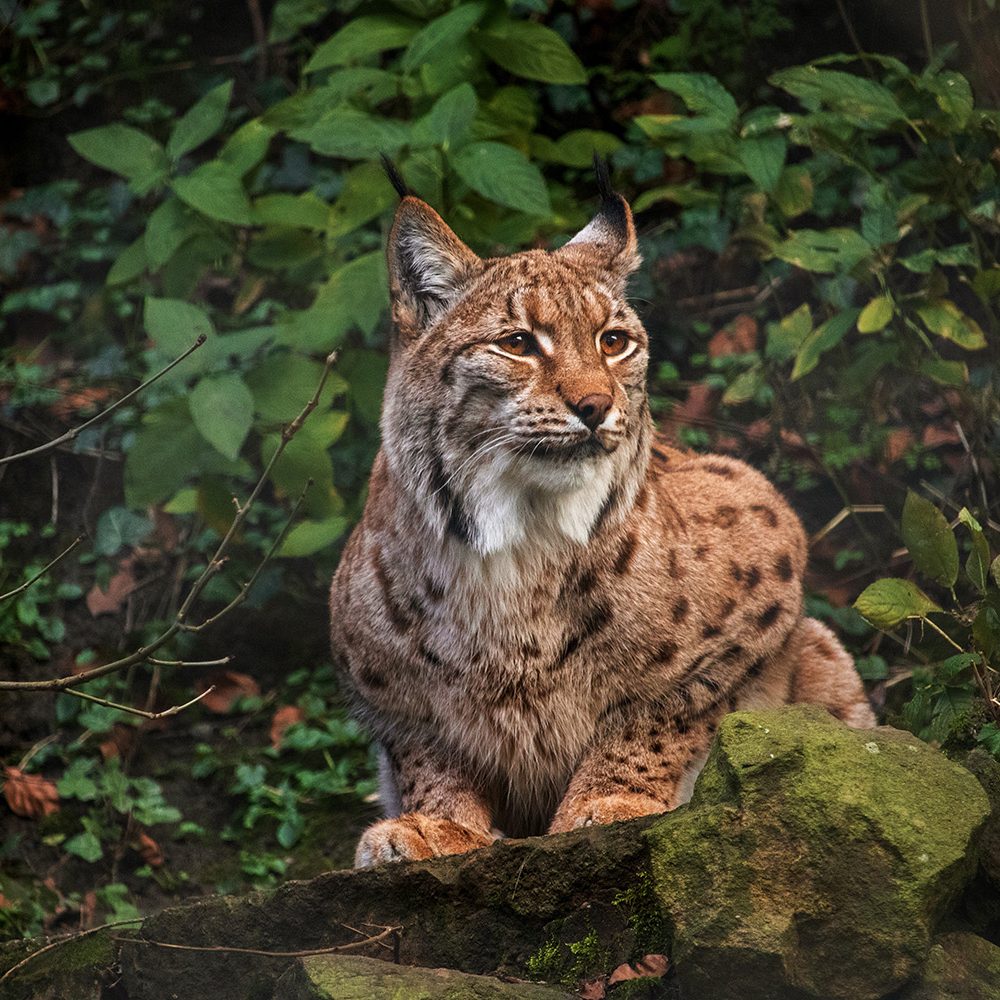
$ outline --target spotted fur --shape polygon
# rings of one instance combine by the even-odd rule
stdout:
[[[495,837],[558,831],[671,809],[686,799],[721,715],[737,707],[811,700],[859,728],[875,722],[850,659],[829,629],[803,616],[801,580],[807,553],[800,522],[774,488],[755,470],[728,457],[688,455],[654,440],[646,393],[647,336],[625,297],[626,278],[639,262],[631,213],[621,197],[607,192],[598,216],[565,248],[483,260],[474,255],[426,204],[407,194],[398,208],[388,251],[395,331],[382,420],[383,447],[375,462],[365,514],[350,539],[331,589],[331,645],[356,707],[382,748],[382,795],[387,817],[365,832],[358,847],[357,864],[467,851]],[[627,337],[626,349],[609,357],[602,346],[608,330]],[[519,355],[519,332],[531,335],[532,353]]]

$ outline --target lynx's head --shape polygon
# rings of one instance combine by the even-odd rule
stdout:
[[[385,455],[394,476],[415,496],[430,524],[485,556],[524,543],[585,543],[600,524],[622,515],[631,504],[645,470],[649,424],[645,388],[647,335],[625,298],[627,278],[640,262],[631,212],[625,200],[611,190],[602,171],[603,195],[599,213],[577,236],[557,251],[531,250],[503,258],[481,259],[457,237],[432,208],[412,195],[402,197],[389,238],[388,258],[395,333],[382,422]]]

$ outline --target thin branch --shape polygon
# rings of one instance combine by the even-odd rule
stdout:
[[[56,438],[34,448],[0,458],[0,466],[22,459],[47,453],[66,443],[74,440],[86,429],[103,420],[120,407],[174,368],[205,343],[206,337],[203,333],[187,350],[149,378],[90,419]]]
[[[180,944],[142,938],[124,938],[120,940],[126,943],[146,945],[169,949],[208,953],[226,953],[278,958],[302,958],[348,951],[382,943],[402,931],[401,925],[387,928],[379,934],[361,940],[340,945],[294,951],[276,951],[227,946],[204,946]]]
[[[233,656],[226,656],[218,659],[201,661],[171,660],[166,660],[150,657],[148,658],[148,662],[154,665],[160,666],[181,667],[211,667],[228,665],[232,660]]]
[[[173,706],[165,710],[158,712],[140,709],[107,700],[69,687],[65,693],[106,707],[151,720],[160,719],[176,715],[200,701],[215,690],[215,685],[211,685],[197,696],[182,704]]]
[[[808,544],[810,548],[835,529],[849,517],[860,514],[885,513],[886,508],[882,505],[847,505],[814,535],[809,539]]]
[[[197,631],[208,623],[197,626],[188,626],[185,621],[193,605],[211,578],[220,571],[225,562],[228,546],[242,525],[263,488],[273,467],[289,443],[316,407],[337,358],[337,352],[332,352],[327,358],[315,392],[299,414],[283,429],[280,441],[245,503],[238,507],[236,516],[205,568],[197,579],[176,613],[174,620],[156,639],[125,657],[75,674],[45,680],[23,681],[0,680],[0,690],[69,690],[96,678],[148,661],[156,651],[163,647],[182,630]],[[265,557],[275,550],[281,535]],[[209,621],[216,621],[221,615],[216,615]]]
[[[28,580],[15,589],[0,595],[0,602],[5,601],[25,591],[30,587],[81,544],[83,540],[82,536],[79,536],[63,551],[37,573]]]

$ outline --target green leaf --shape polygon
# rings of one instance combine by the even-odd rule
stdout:
[[[254,405],[253,396],[241,377],[234,373],[219,376],[202,378],[188,397],[190,411],[194,424],[204,439],[229,459],[236,459],[252,425]]]
[[[144,329],[160,350],[168,354],[178,355],[188,348],[202,335],[210,338],[214,336],[214,330],[210,318],[199,308],[182,300],[146,297],[144,308]],[[189,370],[188,365],[198,357],[200,351],[195,351],[185,364],[185,370]]]
[[[440,145],[446,149],[459,144],[466,138],[477,111],[478,104],[474,88],[468,83],[463,83],[445,93],[435,103],[430,112],[416,123],[413,130],[415,144]]]
[[[259,119],[254,119],[241,126],[227,141],[217,157],[232,171],[241,177],[259,164],[267,154],[270,142],[275,133],[274,129],[266,125]]]
[[[867,194],[861,220],[861,233],[871,246],[878,247],[898,242],[901,234],[897,222],[897,208],[886,185],[875,185]]]
[[[857,319],[857,327],[859,332],[863,334],[875,333],[884,329],[892,319],[894,312],[894,305],[892,299],[888,296],[879,296],[872,299],[861,311]]]
[[[791,219],[807,211],[813,206],[814,186],[811,174],[805,166],[794,165],[784,169],[774,190],[773,197],[778,209],[786,218]]]
[[[90,162],[124,176],[129,180],[131,188],[139,195],[145,194],[165,178],[170,163],[163,148],[158,142],[139,130],[120,123],[108,125],[76,133],[68,137],[73,149]]]
[[[145,272],[147,265],[147,261],[143,237],[139,237],[118,256],[106,276],[106,285],[113,286],[127,284]]]
[[[962,74],[952,71],[944,71],[931,75],[927,72],[919,78],[922,88],[931,92],[934,96],[939,107],[948,118],[948,127],[957,131],[964,129],[974,110],[974,99],[972,90],[968,81]]]
[[[311,191],[296,195],[282,192],[264,195],[256,199],[253,205],[253,211],[260,223],[299,227],[321,231],[326,230],[329,222],[331,206]]]
[[[172,130],[167,143],[166,152],[171,159],[176,160],[196,148],[216,134],[222,126],[233,88],[233,81],[229,80],[212,89],[180,118]]]
[[[898,263],[915,273],[926,274],[930,273],[934,266],[965,266],[974,267],[978,264],[976,252],[971,244],[965,243],[943,248],[929,247],[915,254],[899,259]]]
[[[738,375],[723,393],[722,402],[729,405],[735,405],[752,400],[764,382],[763,369],[758,365]]]
[[[852,606],[874,627],[884,630],[892,629],[905,620],[913,618],[925,618],[928,614],[942,610],[911,581],[897,578],[886,578],[869,585]]]
[[[220,161],[208,161],[186,176],[175,178],[172,183],[173,189],[180,199],[209,218],[237,225],[252,225],[255,220],[238,172]]]
[[[795,231],[784,241],[773,249],[774,255],[780,259],[806,270],[818,273],[832,273],[850,270],[871,254],[873,247],[855,230],[843,228],[832,228],[824,231],[805,229]]]
[[[469,144],[459,151],[452,160],[452,166],[458,175],[476,192],[491,201],[534,215],[546,216],[551,213],[548,191],[540,171],[517,150],[504,144],[488,141]]]
[[[531,142],[531,152],[534,157],[545,161],[583,169],[591,166],[595,154],[606,156],[620,148],[623,144],[620,139],[609,133],[596,130],[581,129],[567,133],[554,142],[543,136],[533,136]]]
[[[283,352],[271,354],[247,374],[246,381],[253,395],[255,410],[264,421],[286,424],[298,415],[312,396],[320,380],[324,365],[298,354]],[[347,385],[343,378],[335,372],[330,372],[317,405],[320,412],[328,408],[334,398],[346,392]]]
[[[973,638],[977,647],[987,659],[995,662],[1000,656],[1000,595],[993,591],[981,602],[972,627]]]
[[[350,523],[348,518],[337,516],[321,521],[306,521],[294,526],[286,537],[277,554],[283,557],[300,557],[312,555],[332,544],[340,538]]]
[[[147,517],[133,512],[123,507],[116,506],[105,510],[99,518],[96,531],[96,537],[93,550],[97,555],[112,556],[118,553],[123,547],[136,545],[143,541],[153,530],[153,525]]]
[[[309,144],[314,151],[323,155],[348,159],[369,159],[383,153],[393,156],[409,139],[411,129],[406,123],[380,117],[375,117],[351,108],[335,108],[313,123],[292,130],[288,133],[293,138]]]
[[[839,344],[857,320],[859,313],[858,309],[848,309],[842,311],[815,328],[805,339],[798,348],[791,378],[795,381],[815,369],[822,354]]]
[[[919,368],[920,372],[940,384],[950,386],[962,386],[968,383],[969,377],[968,366],[963,362],[933,358],[925,358],[920,363]]]
[[[694,113],[705,116],[718,126],[727,127],[734,125],[739,115],[737,104],[731,94],[711,75],[699,73],[664,73],[652,75],[653,81],[663,89],[680,96],[689,110]]]
[[[889,675],[888,666],[884,658],[878,655],[869,655],[871,656],[859,657],[856,661],[856,666],[858,673],[864,681],[878,681],[886,679]]]
[[[966,314],[953,302],[947,299],[941,299],[917,308],[917,313],[929,331],[954,343],[966,350],[979,350],[987,346],[985,335],[978,323]]]
[[[786,361],[794,356],[798,352],[813,329],[813,321],[809,304],[805,303],[792,313],[785,316],[779,321],[767,324],[768,337],[765,352],[767,358],[781,362]]]
[[[331,208],[327,234],[332,238],[347,235],[396,204],[397,197],[380,166],[374,163],[363,163],[354,167],[346,174],[339,196]]]
[[[739,144],[739,158],[750,179],[763,191],[771,193],[775,190],[782,176],[787,150],[787,142],[783,135],[772,134],[742,140]]]
[[[418,24],[410,19],[394,15],[373,15],[354,18],[329,39],[318,47],[304,68],[304,72],[311,73],[334,66],[346,65],[372,55],[404,46],[417,34]]]
[[[945,587],[950,588],[954,586],[958,575],[959,559],[956,539],[944,515],[929,501],[912,491],[908,491],[902,514],[902,537],[918,570],[926,576]]]
[[[57,790],[61,798],[74,799],[81,801],[92,801],[96,799],[98,794],[98,787],[92,776],[95,764],[94,760],[85,758],[76,758],[70,764],[57,783]]]
[[[990,548],[980,525],[967,508],[963,507],[960,511],[958,516],[959,522],[965,525],[970,533],[972,544],[971,551],[965,565],[966,573],[973,584],[980,593],[985,593],[987,589],[990,563]]]
[[[150,271],[157,271],[167,263],[186,240],[197,234],[201,228],[198,217],[177,198],[170,197],[159,205],[150,215],[144,236],[145,254]]]
[[[690,183],[681,185],[668,185],[651,189],[643,192],[632,203],[633,212],[638,213],[655,204],[665,201],[670,201],[683,207],[694,207],[718,204],[719,198],[714,192],[706,191]]]
[[[96,835],[88,830],[68,839],[63,845],[63,850],[67,853],[80,858],[85,861],[93,863],[103,858],[103,849],[100,841]]]
[[[797,97],[810,107],[827,107],[850,118],[853,124],[869,128],[881,128],[906,119],[905,113],[889,90],[880,84],[866,78],[839,71],[821,70],[813,66],[800,66],[781,71],[768,78],[771,84]]]
[[[401,60],[402,69],[408,73],[420,68],[424,64],[448,55],[450,50],[463,39],[482,17],[486,9],[486,3],[464,3],[453,10],[434,19],[416,33],[411,39]]]
[[[993,561],[990,568],[990,574],[993,581],[1000,588],[1000,554]]]
[[[503,68],[517,76],[549,83],[568,84],[582,84],[588,82],[585,67],[558,33],[540,24],[528,21],[510,21],[482,34],[479,38],[479,45],[491,59]]]

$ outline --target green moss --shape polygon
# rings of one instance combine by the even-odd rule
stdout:
[[[628,925],[634,936],[634,940],[630,958],[638,958],[645,954],[666,952],[669,936],[668,929],[660,902],[656,892],[652,876],[648,869],[642,869],[638,873],[634,884],[614,897],[613,904],[620,907],[625,911]]]
[[[611,954],[601,941],[598,932],[592,928],[581,940],[563,943],[553,937],[528,958],[526,965],[529,975],[536,980],[572,985],[583,979],[606,972],[611,963]]]
[[[549,940],[527,959],[526,968],[531,978],[540,981],[559,981],[564,973],[566,961],[559,943],[555,940]]]

